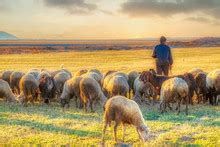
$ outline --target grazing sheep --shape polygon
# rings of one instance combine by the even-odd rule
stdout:
[[[129,98],[131,98],[131,92],[132,90],[134,95],[134,88],[133,90],[134,85],[134,82],[137,77],[139,77],[139,73],[135,71],[132,71],[128,73],[128,77],[129,91]]]
[[[176,76],[174,77],[178,77],[181,78],[186,81],[187,84],[189,89],[189,93],[188,98],[189,102],[187,103],[192,104],[193,104],[193,100],[194,92],[198,93],[197,92],[196,88],[197,90],[197,88],[195,80],[192,74],[190,73],[184,73],[186,74]]]
[[[46,77],[51,77],[51,73],[50,75],[49,71],[43,70],[45,71],[41,71],[37,78],[39,80]]]
[[[94,72],[88,72],[84,74],[83,73],[82,77],[87,77],[94,78],[100,85],[101,87],[102,75],[101,77],[98,73]]]
[[[6,70],[8,71],[3,71],[0,76],[1,78],[0,79],[4,80],[4,81],[8,82],[9,85],[10,83],[10,76],[13,72],[14,71]]]
[[[156,102],[157,96],[156,91],[152,84],[148,82],[146,83],[145,83],[142,81],[140,81],[139,77],[137,77],[134,82],[133,88],[134,90],[134,95],[133,100],[139,104],[140,104],[148,98],[150,100],[151,96],[153,100],[153,106]]]
[[[71,79],[70,79],[65,82],[63,90],[60,98],[61,102],[61,106],[64,108],[67,105],[69,108],[70,98],[71,100],[74,96],[76,105],[77,108],[81,106],[78,105],[78,99],[82,104],[80,94],[80,82],[82,78],[83,77],[75,77]]]
[[[103,76],[101,72],[97,69],[92,69],[87,72],[92,72],[93,74],[93,72],[98,74],[102,79],[103,77]]]
[[[51,71],[49,72],[52,77],[55,77],[58,73],[62,72],[66,72],[72,79],[72,73],[66,69],[61,69],[59,70]]]
[[[188,101],[189,89],[187,84],[186,81],[181,78],[174,77],[176,78],[172,78],[164,82],[161,89],[160,100],[160,109],[163,114],[164,110],[165,112],[166,106],[169,106],[169,103],[173,102],[177,102],[178,104],[177,108],[178,110],[178,115],[180,111],[181,100],[185,100],[186,104],[186,108],[185,110],[187,116],[188,112]]]
[[[84,69],[78,71],[73,75],[76,77],[78,77],[88,72],[88,70]]]
[[[57,97],[59,98],[63,90],[64,83],[71,78],[69,74],[65,72],[60,72],[56,74],[54,78],[55,87],[56,89]]]
[[[204,71],[198,68],[195,68],[191,70],[187,73],[191,73],[193,76],[194,78],[198,73],[203,72],[204,72]]]
[[[16,102],[16,99],[10,88],[9,84],[5,81],[1,79],[0,80],[0,98],[5,98],[6,101],[11,102]]]
[[[28,71],[27,74],[29,74],[33,75],[36,80],[38,80],[38,77],[41,71],[37,69],[32,69]]]
[[[89,106],[87,106],[89,103],[91,110],[91,112],[94,112],[93,107],[93,102],[96,101],[100,101],[102,106],[104,106],[105,103],[107,99],[105,95],[103,93],[100,86],[96,80],[92,78],[84,77],[85,78],[81,79],[80,84],[80,95],[82,99],[84,105],[84,109],[86,113],[87,111],[87,107]]]
[[[19,101],[25,106],[26,106],[28,101],[30,100],[32,104],[38,97],[38,94],[40,94],[39,85],[39,83],[34,76],[35,75],[29,74],[27,74],[23,76],[20,81],[19,85],[21,93],[20,92]]]
[[[127,81],[123,76],[119,75],[116,75],[112,77],[107,84],[105,88],[106,91],[108,95],[108,97],[112,97],[117,95],[121,95],[127,97],[127,95],[129,91],[129,86]]]
[[[206,97],[206,96],[208,92],[206,85],[206,78],[207,74],[203,72],[199,72],[195,77],[195,80],[197,88],[197,96],[198,102],[199,104],[202,100],[203,102],[204,103],[205,103],[207,98]]]
[[[20,90],[19,85],[20,80],[24,74],[25,73],[21,72],[15,71],[17,72],[13,72],[10,76],[10,85],[13,92],[13,93],[18,94],[20,94]]]
[[[124,142],[125,134],[125,125],[128,124],[135,126],[140,139],[144,141],[146,141],[148,138],[149,129],[148,128],[145,124],[145,121],[138,105],[135,101],[131,100],[128,99],[122,96],[115,96],[107,101],[105,105],[105,110],[103,120],[104,124],[103,126],[103,130],[102,141],[104,141],[104,138],[107,126],[108,125],[110,126],[112,121],[114,121],[115,122],[114,127],[114,139],[117,143],[117,128],[120,123],[122,123],[123,127],[123,140]]]
[[[144,82],[144,83],[149,82],[156,88],[158,96],[160,94],[160,90],[162,85],[164,81],[168,80],[170,77],[158,75],[152,70],[148,71],[143,71],[140,76],[140,78],[139,76],[140,80]]]
[[[211,71],[210,74],[209,72],[206,78],[206,86],[208,90],[208,92],[207,96],[209,99],[210,104],[213,105],[218,105],[218,101],[220,100],[218,100],[220,93],[220,69],[216,69],[218,70]]]
[[[117,72],[118,71],[110,70],[108,71],[107,71],[103,74],[103,78],[104,78],[113,73]]]
[[[41,98],[43,98],[44,102],[44,103],[49,104],[52,98],[53,99],[55,97],[55,93],[56,91],[54,79],[49,75],[46,74],[40,78],[39,81],[39,89],[41,93]]]

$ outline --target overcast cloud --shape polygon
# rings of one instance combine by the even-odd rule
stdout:
[[[127,1],[121,4],[121,12],[126,14],[132,17],[139,17],[154,16],[169,17],[178,14],[190,14],[201,13],[212,17],[216,19],[220,19],[220,0],[127,0]]]
[[[45,2],[46,6],[51,7],[61,8],[67,10],[69,13],[74,14],[89,14],[94,11],[97,10],[97,5],[92,3],[89,3],[84,0],[44,0],[44,4]]]

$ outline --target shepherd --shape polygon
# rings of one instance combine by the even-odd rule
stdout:
[[[158,75],[163,75],[168,76],[169,74],[169,69],[171,72],[173,61],[171,50],[169,46],[167,45],[166,44],[166,39],[167,41],[166,37],[162,36],[161,36],[160,40],[160,44],[155,47],[153,51],[152,57],[155,58],[156,67],[156,71]]]

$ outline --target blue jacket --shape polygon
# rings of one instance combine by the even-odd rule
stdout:
[[[173,64],[173,60],[171,51],[170,47],[164,44],[159,44],[161,45],[157,45],[154,49],[152,57],[155,58],[156,58],[160,61],[163,62],[168,61],[171,66]]]

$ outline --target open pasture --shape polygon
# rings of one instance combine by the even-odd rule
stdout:
[[[36,104],[33,106],[23,107],[18,104],[8,104],[1,101],[0,104],[0,143],[5,144],[30,144],[79,145],[101,145],[102,123],[102,109],[98,108],[95,113],[85,113],[81,110],[75,108],[72,100],[71,105],[68,111],[63,113],[58,103],[54,103],[49,106],[42,104]],[[187,117],[183,111],[184,107],[182,105],[182,111],[179,116],[174,112],[169,111],[163,114],[159,114],[158,107],[154,106],[142,105],[141,109],[147,124],[152,134],[152,138],[144,145],[191,145],[216,146],[220,145],[220,106],[211,106],[207,104],[201,104],[199,105],[189,106],[189,114]],[[36,54],[22,54],[0,55],[0,71],[7,70],[16,70],[27,71],[32,68],[59,69],[61,64],[73,73],[80,69],[88,69],[97,68],[103,72],[109,70],[117,70],[127,72],[132,70],[141,71],[154,67],[154,62],[151,57],[151,50],[133,50],[125,51],[98,51],[88,52],[84,51],[80,52],[59,52]],[[214,69],[220,68],[220,48],[187,48],[183,49],[173,49],[174,58],[173,75],[183,73],[193,68],[198,67],[208,72]],[[126,144],[141,144],[134,127],[128,127],[125,140]],[[113,144],[112,128],[107,130],[106,144]],[[118,130],[118,138],[121,139],[122,135],[121,129]]]

